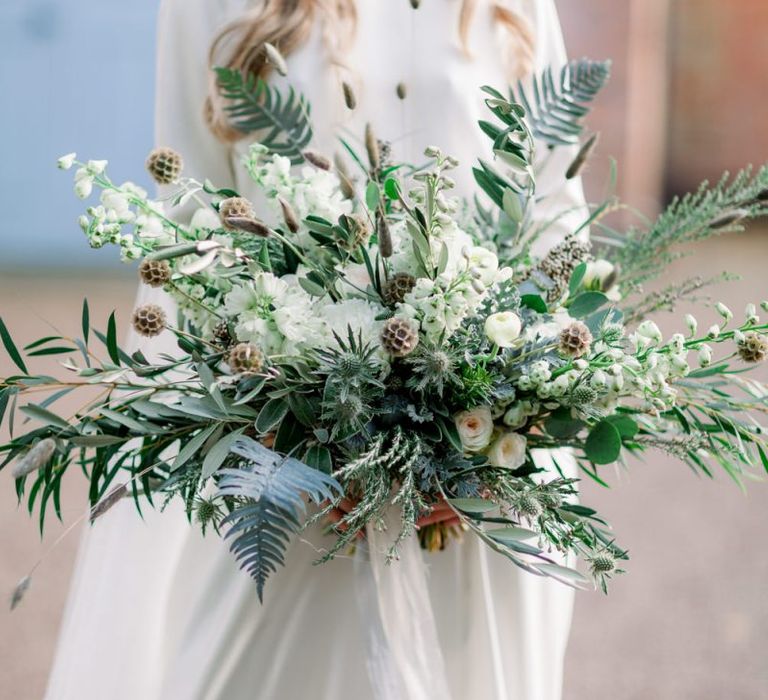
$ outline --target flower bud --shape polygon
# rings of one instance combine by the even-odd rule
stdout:
[[[86,166],[89,172],[93,175],[98,175],[102,174],[105,170],[108,164],[108,160],[89,160]]]
[[[82,199],[87,199],[91,195],[93,188],[93,180],[88,177],[83,177],[76,181],[74,189],[76,196]]]
[[[755,324],[759,322],[759,319],[755,305],[752,303],[748,303],[745,309],[745,315],[747,324]]]
[[[698,362],[701,367],[706,367],[711,364],[712,356],[712,348],[708,345],[704,344],[699,347],[698,353]]]
[[[65,155],[59,158],[57,162],[57,168],[64,170],[69,170],[74,164],[76,157],[76,153],[73,152]]]
[[[695,336],[698,327],[698,323],[695,317],[690,314],[686,314],[685,319],[686,324],[688,328],[690,336]]]
[[[486,320],[484,327],[486,335],[494,344],[501,348],[507,348],[512,347],[515,342],[519,337],[521,332],[522,326],[520,318],[514,312],[500,312],[489,315]]]
[[[715,324],[708,329],[707,336],[714,339],[719,337],[721,330],[720,326]]]
[[[730,321],[733,317],[733,314],[731,310],[721,302],[716,303],[716,310],[726,322]]]
[[[655,322],[649,320],[645,320],[639,325],[636,332],[642,337],[647,339],[658,345],[662,340],[662,334],[659,328]]]

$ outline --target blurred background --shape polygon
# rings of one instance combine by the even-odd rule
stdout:
[[[4,214],[0,237],[0,313],[22,344],[47,333],[52,323],[59,331],[76,333],[82,297],[89,297],[93,316],[104,320],[113,308],[123,320],[131,310],[135,284],[133,272],[116,264],[111,250],[98,254],[78,245],[80,203],[71,195],[71,177],[54,169],[55,158],[73,150],[90,157],[111,156],[113,177],[148,184],[140,156],[151,148],[155,2],[104,0],[4,0],[0,5],[0,89],[5,109],[0,110],[0,200]],[[610,491],[584,482],[582,500],[604,512],[631,553],[627,575],[616,580],[609,595],[579,593],[567,663],[565,700],[600,698],[672,700],[768,700],[768,668],[763,657],[768,643],[768,551],[768,483],[753,483],[746,495],[727,479],[703,480],[661,454],[651,454],[646,461],[609,475]],[[673,195],[742,165],[768,162],[768,4],[765,0],[559,0],[569,55],[613,59],[614,75],[588,124],[603,137],[586,177],[589,199],[600,200],[608,180],[608,156],[620,163],[619,195],[651,216]],[[42,697],[78,543],[76,531],[55,549],[37,575],[27,601],[12,615],[0,604],[0,697],[28,700]],[[712,290],[712,295],[740,312],[745,301],[767,299],[768,225],[755,225],[747,232],[708,242],[670,270],[667,279],[738,271],[743,279]],[[65,528],[51,521],[42,544],[34,522],[16,503],[8,470],[0,474],[0,594],[5,595]],[[83,483],[74,473],[65,488],[63,511],[65,527],[83,512]],[[667,331],[686,309],[658,320]],[[5,356],[0,359],[0,376],[9,369]]]

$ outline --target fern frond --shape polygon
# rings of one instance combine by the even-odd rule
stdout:
[[[516,90],[510,89],[511,100],[522,105],[526,113],[525,120],[536,138],[552,146],[576,144],[583,129],[582,120],[590,111],[589,105],[606,83],[610,74],[610,61],[573,60],[562,68],[556,81],[552,68],[548,67],[539,75],[532,78],[531,95],[527,92],[521,81]]]
[[[245,134],[260,132],[257,140],[273,153],[289,158],[294,165],[305,161],[302,153],[311,141],[313,133],[309,119],[310,107],[303,96],[296,94],[293,88],[289,88],[287,94],[283,95],[278,88],[269,85],[263,80],[253,75],[244,75],[241,71],[221,67],[216,69],[218,84],[222,97],[227,101],[226,110],[234,127]]]
[[[231,452],[244,459],[242,467],[220,470],[219,495],[233,500],[236,505],[221,524],[230,527],[224,538],[233,540],[230,547],[241,566],[255,579],[260,601],[267,578],[284,563],[284,554],[291,534],[301,529],[300,517],[306,510],[305,497],[317,504],[338,498],[342,493],[342,488],[335,479],[292,458],[284,458],[250,438],[242,437],[233,444]]]

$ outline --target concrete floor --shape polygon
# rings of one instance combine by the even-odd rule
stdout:
[[[567,663],[565,700],[616,698],[624,700],[768,700],[768,667],[763,659],[768,642],[768,555],[765,544],[768,533],[768,482],[752,484],[746,496],[721,475],[714,482],[693,476],[685,467],[652,453],[644,463],[633,464],[628,472],[610,474],[611,490],[583,483],[583,502],[597,507],[613,522],[618,540],[632,551],[627,574],[615,582],[607,598],[599,593],[579,593]],[[74,532],[52,551],[36,574],[27,599],[12,615],[0,605],[0,699],[36,700],[42,697],[79,537]],[[21,343],[47,333],[46,319],[70,333],[77,333],[82,296],[90,298],[93,319],[104,319],[115,306],[120,319],[126,320],[132,304],[133,277],[105,277],[87,273],[63,278],[39,272],[0,273],[0,313]],[[754,231],[738,239],[722,239],[703,246],[698,255],[673,270],[676,279],[693,272],[708,275],[726,270],[743,272],[745,280],[724,287],[719,297],[739,312],[746,301],[768,298],[764,265],[768,257],[768,231]],[[64,528],[51,520],[42,545],[35,524],[16,503],[8,470],[0,474],[0,593],[5,596]],[[82,512],[84,480],[74,473],[64,487],[64,525]],[[52,368],[53,362],[39,361],[34,369]],[[0,359],[0,375],[8,370],[7,358]],[[674,328],[671,317],[664,318],[667,330]]]

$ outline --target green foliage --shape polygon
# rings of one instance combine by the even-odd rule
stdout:
[[[220,470],[219,496],[232,501],[233,508],[221,523],[229,528],[224,537],[231,540],[231,549],[243,568],[254,578],[261,601],[267,577],[284,563],[284,553],[291,534],[300,529],[300,517],[306,510],[305,498],[319,505],[324,501],[333,501],[343,493],[341,486],[334,478],[291,457],[284,458],[250,438],[241,437],[230,447],[231,452],[245,461],[237,468]]]
[[[234,127],[244,133],[255,134],[259,141],[273,153],[289,158],[293,165],[304,161],[302,153],[311,141],[313,133],[309,119],[310,107],[302,96],[297,96],[291,87],[286,96],[276,87],[268,85],[265,81],[251,74],[246,76],[241,71],[221,67],[216,69],[218,85],[222,96],[227,101],[226,110]]]
[[[606,84],[610,74],[610,61],[573,60],[562,68],[556,80],[552,67],[545,68],[540,75],[533,77],[530,94],[525,88],[522,82],[518,83],[517,90],[510,93],[512,101],[521,104],[525,111],[525,119],[534,137],[551,146],[576,144],[583,130],[582,121],[590,110],[589,105]]]

